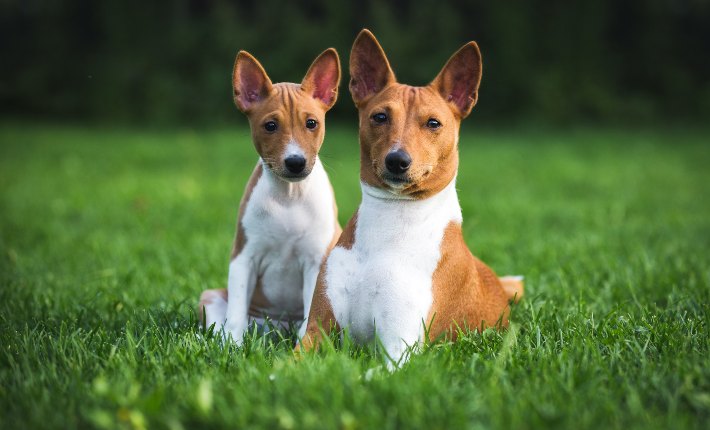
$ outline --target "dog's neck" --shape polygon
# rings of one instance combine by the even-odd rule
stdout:
[[[369,185],[364,182],[361,182],[361,186],[364,198],[365,194],[377,199],[397,201],[411,201],[416,199],[410,195],[400,194],[387,189],[382,188]]]
[[[436,214],[461,222],[462,217],[456,189],[456,176],[442,191],[423,199],[415,199],[409,196],[396,194],[390,191],[361,182],[362,194],[361,210],[373,211],[385,217],[395,214],[398,219],[386,220],[382,218],[381,222],[386,222],[392,221],[396,223],[402,223],[422,221],[426,222],[427,216]]]
[[[301,198],[308,193],[314,183],[316,183],[325,172],[319,158],[317,156],[311,173],[307,176],[299,181],[289,181],[274,174],[265,162],[261,159],[263,175],[269,187],[270,191],[276,198],[292,200]]]
[[[362,183],[362,201],[358,209],[353,248],[365,253],[364,255],[388,255],[383,260],[397,254],[409,263],[420,261],[419,257],[425,248],[437,252],[446,227],[452,222],[461,223],[462,219],[461,210],[457,197],[454,180],[443,190],[425,199],[409,200],[396,200],[385,198],[370,185]]]

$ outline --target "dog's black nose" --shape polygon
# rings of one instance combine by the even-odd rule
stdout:
[[[300,174],[304,169],[306,165],[306,161],[304,157],[299,155],[290,155],[283,161],[288,171],[294,174]]]
[[[400,149],[389,153],[385,159],[385,163],[387,170],[394,174],[401,174],[407,171],[410,166],[412,161],[410,155],[405,151]]]

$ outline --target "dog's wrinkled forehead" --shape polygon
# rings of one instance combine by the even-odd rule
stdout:
[[[404,117],[413,120],[423,116],[435,116],[440,117],[445,116],[453,119],[454,115],[447,103],[438,92],[429,86],[422,87],[403,84],[395,83],[390,85],[382,91],[374,95],[361,107],[361,111],[368,113],[373,113],[376,111],[388,111],[393,114],[402,113]]]
[[[302,117],[309,116],[321,119],[325,116],[326,110],[321,102],[320,103],[309,94],[302,90],[301,85],[290,83],[278,83],[273,85],[273,89],[269,96],[251,110],[247,115],[251,121],[256,121],[265,120],[271,117],[290,122]]]
[[[267,96],[247,112],[251,128],[255,148],[268,167],[278,175],[292,177],[296,174],[300,178],[308,174],[314,165],[319,150],[324,139],[325,115],[327,109],[310,94],[303,90],[301,85],[290,83],[279,83],[274,85]]]
[[[330,109],[337,99],[338,88],[340,77],[340,65],[337,53],[334,49],[330,48],[322,53],[314,60],[300,84],[283,83],[274,85],[261,64],[250,54],[244,51],[239,52],[235,61],[232,78],[234,102],[240,110],[250,116],[256,111],[264,112],[265,109],[273,109],[278,105],[290,108],[301,104],[311,108],[318,107],[318,111],[324,112]]]
[[[415,87],[403,86],[398,85],[397,80],[384,51],[374,35],[367,30],[362,30],[356,39],[351,50],[350,63],[350,72],[351,78],[349,86],[353,100],[359,109],[370,104],[374,97],[390,91],[395,87],[416,93]],[[468,42],[452,55],[439,73],[426,88],[433,90],[453,110],[455,115],[461,119],[466,117],[477,102],[479,85],[481,78],[482,65],[480,52],[475,42]]]

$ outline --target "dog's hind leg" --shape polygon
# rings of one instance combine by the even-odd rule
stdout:
[[[227,289],[213,289],[209,290],[206,290],[201,293],[198,311],[199,315],[199,320],[208,328],[213,324],[215,324],[215,331],[221,330],[226,320],[228,294]]]
[[[524,292],[524,285],[523,276],[505,276],[498,278],[503,288],[509,301],[514,303],[518,303],[523,296]]]

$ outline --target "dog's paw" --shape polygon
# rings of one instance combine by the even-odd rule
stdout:
[[[298,332],[298,339],[304,339],[302,338],[306,335],[308,323],[308,321],[306,318],[300,325]]]
[[[237,346],[241,346],[243,342],[244,334],[247,328],[240,325],[231,325],[227,322],[221,332],[225,344],[230,342],[236,344]]]

